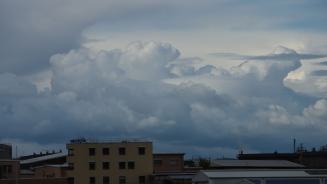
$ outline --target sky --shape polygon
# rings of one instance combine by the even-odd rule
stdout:
[[[94,139],[114,139],[144,138],[154,141],[155,152],[185,152],[189,156],[234,157],[241,150],[246,153],[255,152],[291,151],[294,138],[309,149],[325,145],[327,125],[327,21],[326,0],[278,0],[270,1],[248,0],[178,0],[110,0],[106,1],[98,0],[31,0],[27,1],[11,0],[0,0],[0,142],[10,143],[18,147],[18,155],[54,149],[65,149],[65,143],[76,137],[84,137]]]

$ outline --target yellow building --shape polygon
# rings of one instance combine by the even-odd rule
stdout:
[[[67,144],[68,154],[67,161],[70,169],[66,172],[69,179],[69,183],[80,184],[146,184],[150,183],[150,176],[153,172],[152,142],[146,141],[106,141],[101,142],[95,141],[88,141],[84,139],[80,139],[76,140],[72,140],[71,143]]]

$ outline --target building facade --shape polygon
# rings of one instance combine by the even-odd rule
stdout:
[[[0,180],[7,179],[17,179],[19,175],[19,161],[13,160],[0,160]]]
[[[13,159],[12,158],[12,146],[7,144],[0,144],[0,159],[9,160]]]
[[[68,145],[67,143],[68,155],[67,160],[69,169],[67,172],[69,183],[82,184],[146,184],[150,183],[150,176],[152,175],[153,169],[152,142],[146,141],[104,141],[100,142],[96,141],[88,141],[84,139],[79,140],[72,140]]]
[[[184,153],[155,153],[154,155],[153,153],[154,169],[154,173],[169,172],[182,172],[184,168]]]

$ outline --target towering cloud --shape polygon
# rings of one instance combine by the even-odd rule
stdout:
[[[248,59],[241,64],[229,69],[207,65],[200,67],[196,66],[197,58],[180,58],[180,51],[168,43],[152,42],[133,42],[123,49],[105,50],[99,51],[83,48],[75,49],[65,53],[53,55],[50,60],[50,69],[52,74],[50,88],[37,93],[36,88],[32,83],[12,74],[4,74],[0,75],[1,126],[0,133],[2,139],[20,139],[28,141],[37,141],[41,144],[57,144],[75,136],[81,136],[101,138],[116,137],[146,137],[156,140],[162,145],[170,148],[175,146],[182,150],[202,153],[208,150],[220,150],[230,154],[241,147],[251,150],[268,150],[272,147],[277,146],[285,149],[289,144],[282,141],[294,137],[305,140],[309,143],[323,143],[321,137],[326,137],[326,100],[318,97],[301,95],[284,86],[283,82],[290,72],[301,66],[300,59],[295,51],[284,48],[264,57]],[[314,131],[320,138],[305,139]]]

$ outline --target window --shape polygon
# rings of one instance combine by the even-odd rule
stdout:
[[[126,151],[124,147],[120,147],[122,148],[119,148],[119,155],[125,155],[126,153]]]
[[[90,177],[89,180],[89,184],[95,184],[96,182],[95,177]]]
[[[109,148],[103,148],[102,151],[103,155],[109,155],[110,153],[110,152]]]
[[[145,176],[139,176],[139,184],[145,184]]]
[[[110,163],[108,162],[103,162],[102,165],[103,170],[108,170],[110,167]]]
[[[94,148],[89,148],[89,156],[95,156],[96,153],[96,149]]]
[[[126,177],[124,176],[119,176],[119,184],[126,184]]]
[[[89,170],[95,170],[96,168],[96,163],[94,162],[89,162]]]
[[[126,167],[126,166],[125,162],[119,162],[119,169],[125,169]]]
[[[170,165],[172,166],[176,166],[178,162],[176,159],[171,159],[169,162]]]
[[[157,166],[162,165],[162,160],[154,160],[154,165],[159,165]]]
[[[69,150],[68,148],[68,156],[74,156],[74,149],[70,148]]]
[[[145,155],[145,147],[139,147],[138,150],[138,154],[141,155]]]
[[[104,176],[103,179],[103,184],[109,184],[110,183],[110,179],[109,176]]]
[[[70,170],[74,170],[74,163],[68,163],[68,169]]]
[[[134,169],[135,167],[135,163],[133,161],[129,161],[128,164],[128,169]]]
[[[68,180],[68,184],[74,184],[74,177],[69,177]]]

